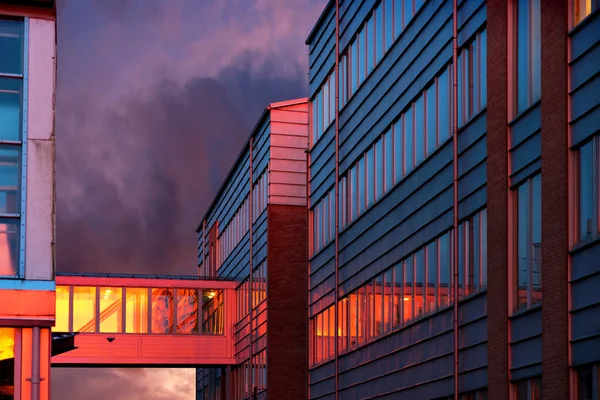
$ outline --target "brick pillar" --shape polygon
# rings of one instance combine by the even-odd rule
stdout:
[[[563,400],[569,398],[568,331],[568,178],[567,170],[568,152],[567,117],[568,98],[567,76],[568,72],[567,63],[568,2],[561,0],[542,0],[541,5],[541,87],[542,99],[541,105],[542,165],[542,275],[543,305],[542,313],[543,371],[543,400]]]
[[[488,396],[490,400],[508,400],[508,307],[507,303],[508,273],[507,261],[508,255],[507,229],[508,213],[507,205],[508,193],[508,166],[507,141],[508,137],[507,124],[508,119],[507,102],[507,6],[506,0],[487,0],[487,25],[488,37],[494,40],[488,40],[487,59],[488,76],[487,81],[487,200],[488,230],[487,234],[488,246],[488,292],[487,301],[488,319]]]
[[[307,298],[307,207],[268,204],[267,293],[267,307],[268,311],[267,324],[267,389],[269,399],[288,400],[301,400],[307,398],[308,337]]]

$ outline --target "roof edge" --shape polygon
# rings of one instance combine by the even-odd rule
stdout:
[[[308,36],[305,41],[305,45],[309,45],[312,40],[313,39],[324,20],[326,15],[329,11],[329,10],[334,4],[334,0],[329,0],[327,4],[322,12],[319,17],[317,21],[311,30]]]

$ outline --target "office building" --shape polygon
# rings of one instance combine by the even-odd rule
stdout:
[[[197,398],[211,400],[234,399],[272,399],[293,400],[305,398],[307,379],[307,263],[306,153],[308,142],[308,99],[299,99],[271,104],[266,108],[198,227],[198,256],[199,275],[211,279],[224,279],[237,281],[237,304],[228,304],[227,311],[234,314],[233,332],[224,332],[234,337],[235,365],[219,368],[203,368],[197,370]]]
[[[53,343],[61,343],[61,336],[52,341],[50,329],[55,320],[54,243],[54,189],[55,185],[54,166],[54,106],[56,59],[55,1],[0,1],[0,158],[0,282],[0,399],[49,399],[50,359]]]
[[[599,400],[600,334],[599,194],[600,180],[600,3],[595,0],[546,1],[538,0],[393,0],[371,1],[330,0],[308,38],[311,116],[308,181],[309,225],[309,399],[437,399],[592,400]]]

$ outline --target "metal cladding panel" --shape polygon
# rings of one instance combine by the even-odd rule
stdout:
[[[232,352],[231,338],[223,336],[193,336],[171,335],[167,336],[153,335],[99,333],[95,334],[80,334],[75,337],[75,345],[78,349],[52,357],[52,367],[69,366],[83,367],[88,366],[113,366],[117,365],[136,366],[188,366],[213,365],[231,365],[235,363]],[[115,339],[109,342],[107,338]]]
[[[511,363],[510,367],[511,379],[518,379],[530,377],[541,374],[542,370],[542,311],[541,306],[512,316],[510,317],[511,341],[510,345],[511,351]]]
[[[296,205],[306,205],[306,166],[308,142],[308,102],[307,101],[288,107],[284,106],[271,109],[271,124],[277,122],[281,124],[278,128],[277,133],[271,131],[269,175],[269,204]],[[288,131],[285,127],[292,127]]]
[[[451,143],[447,143],[442,150],[437,152],[418,167],[390,192],[351,224],[340,236],[340,276],[341,290],[345,292],[353,289],[369,278],[380,272],[438,235],[451,226],[452,190]]]
[[[312,40],[309,44],[309,80],[311,88],[309,94],[311,98],[318,88],[326,75],[334,66],[335,42],[335,6],[329,8],[323,17],[317,30],[313,36]]]
[[[458,45],[461,47],[479,30],[486,21],[486,6],[484,0],[471,0],[467,1],[463,1],[459,7],[458,12],[459,31],[458,40]]]
[[[260,179],[262,174],[268,170],[270,151],[270,122],[268,117],[262,124],[259,132],[255,137],[253,147],[253,186]]]
[[[333,179],[335,176],[335,124],[333,122],[310,150],[310,188],[311,204],[315,203],[333,183]]]
[[[438,11],[431,2],[427,2],[395,44],[348,102],[340,114],[340,171],[343,172],[374,142],[375,138],[383,134],[396,119],[415,98],[451,60],[452,53],[451,40],[452,35],[451,14],[451,2],[446,2]]]
[[[538,103],[522,113],[515,119],[511,123],[510,145],[512,149],[516,148],[541,130],[541,108],[539,103]]]
[[[485,388],[487,384],[487,292],[481,292],[459,302],[459,385],[461,393],[473,390]]]
[[[340,6],[340,49],[345,49],[354,39],[356,35],[365,21],[372,12],[376,1],[344,1]]]
[[[393,393],[398,397],[416,391],[422,396],[416,398],[436,398],[452,394],[451,384],[453,367],[452,353],[453,349],[452,314],[450,308],[427,316],[395,332],[340,357],[340,398],[367,398]]]
[[[313,288],[334,273],[335,265],[335,250],[334,241],[333,241],[325,247],[310,259],[310,288]]]
[[[573,357],[572,361],[574,365],[580,365],[592,362],[596,363],[600,361],[600,351],[598,351],[600,343],[600,298],[598,288],[600,284],[600,265],[597,261],[600,257],[600,242],[590,247],[579,250],[572,256],[571,292],[572,300],[570,312],[572,317],[571,322],[571,332],[573,343]]]

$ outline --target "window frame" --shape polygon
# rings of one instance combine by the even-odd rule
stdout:
[[[0,71],[0,78],[17,79],[22,82],[21,91],[21,113],[20,140],[0,140],[0,145],[15,147],[20,147],[20,168],[18,180],[20,196],[20,208],[18,213],[0,213],[0,218],[19,221],[19,231],[17,235],[19,242],[18,261],[16,267],[16,274],[12,275],[0,275],[0,279],[25,279],[25,256],[26,234],[26,216],[23,210],[26,210],[27,192],[27,154],[28,132],[28,87],[29,35],[29,17],[17,18],[4,16],[0,16],[0,19],[5,20],[21,22],[22,45],[21,49],[22,65],[22,70],[20,74],[8,73],[4,73]]]
[[[600,236],[600,136],[595,136],[576,147],[574,152],[573,163],[573,203],[571,206],[573,213],[573,222],[572,247],[577,247],[597,240]],[[581,232],[582,219],[581,210],[582,189],[584,185],[581,182],[581,152],[584,147],[589,145],[591,146],[591,154],[590,165],[587,166],[591,172],[592,187],[591,206],[592,213],[590,217],[591,222],[590,233],[586,237],[582,237]]]

